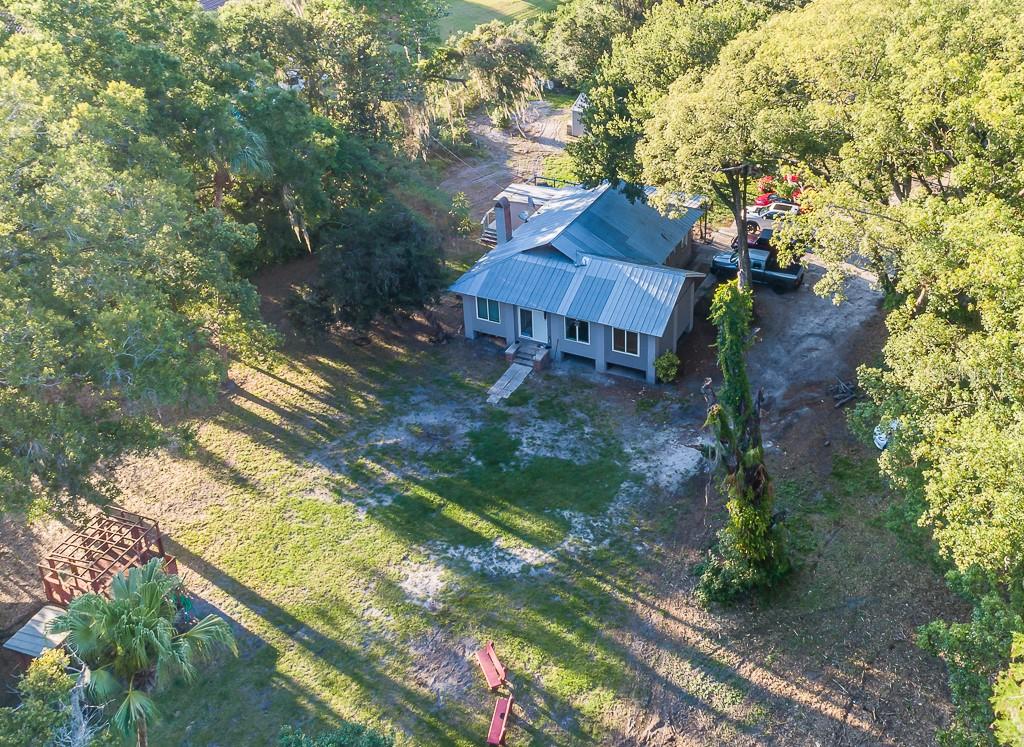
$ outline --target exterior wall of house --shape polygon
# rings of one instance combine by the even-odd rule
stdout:
[[[613,336],[611,328],[605,327],[603,337],[605,361],[609,363],[635,369],[645,373],[648,382],[654,383],[654,371],[653,364],[657,340],[649,335],[639,334],[639,357],[614,351],[612,347]]]
[[[565,338],[565,317],[551,313],[550,317],[551,347],[555,360],[561,360],[564,354],[571,354],[594,360],[596,369],[600,371],[606,370],[604,354],[604,325],[590,323],[590,343],[586,344]]]
[[[612,350],[612,328],[596,323],[590,322],[590,344],[581,343],[565,338],[565,316],[549,313],[545,315],[548,328],[548,341],[554,360],[559,361],[566,353],[593,360],[597,371],[605,372],[609,363],[642,371],[650,384],[655,382],[654,363],[656,357],[667,350],[674,350],[679,338],[693,327],[693,299],[696,282],[688,281],[685,285],[662,338],[643,334],[639,335],[639,356],[633,356]],[[495,323],[477,318],[475,297],[463,296],[465,336],[471,340],[481,333],[502,337],[508,345],[518,340],[517,306],[500,302],[500,323]]]
[[[666,259],[664,263],[667,266],[679,269],[687,269],[693,258],[693,230],[690,229],[673,251]]]
[[[680,294],[678,302],[668,323],[664,335],[657,340],[657,348],[656,355],[660,355],[666,351],[674,351],[680,337],[684,334],[692,330],[693,322],[693,316],[694,296],[696,284],[695,280],[688,280]]]
[[[512,344],[516,339],[516,324],[515,319],[516,307],[510,304],[499,303],[499,322],[495,323],[488,320],[484,320],[477,317],[476,297],[466,295],[462,297],[463,301],[464,323],[465,336],[469,339],[474,339],[478,333],[488,334],[504,338],[507,344]]]

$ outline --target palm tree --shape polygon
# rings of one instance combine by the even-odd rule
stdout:
[[[112,581],[109,599],[96,594],[83,595],[73,600],[65,613],[50,625],[53,632],[68,632],[67,645],[89,666],[89,692],[99,703],[121,700],[110,722],[128,741],[134,737],[139,747],[148,746],[148,726],[159,715],[152,695],[160,684],[179,676],[189,681],[196,676],[196,663],[221,645],[238,653],[230,627],[224,619],[210,614],[182,633],[173,625],[178,611],[173,601],[183,588],[180,577],[163,572],[161,559],[156,558],[141,567],[117,575]]]
[[[233,175],[246,175],[267,178],[272,175],[273,171],[267,152],[266,139],[261,133],[246,126],[237,113],[233,113],[229,127],[221,130],[208,145],[209,153],[214,164],[213,185],[214,192],[213,207],[222,208],[225,195],[233,182]]]

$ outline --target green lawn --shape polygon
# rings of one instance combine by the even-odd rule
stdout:
[[[606,512],[632,475],[611,413],[597,405],[573,379],[536,382],[543,395],[517,397],[513,404],[495,408],[484,405],[485,389],[505,367],[498,357],[459,362],[466,352],[453,347],[416,352],[379,346],[328,351],[269,371],[236,370],[239,387],[229,404],[202,426],[182,456],[155,459],[132,488],[140,507],[152,496],[182,495],[199,515],[160,519],[173,539],[172,550],[193,573],[193,587],[238,622],[242,654],[210,670],[209,679],[170,690],[163,711],[173,715],[154,731],[154,745],[272,744],[280,725],[307,723],[321,729],[344,717],[404,731],[401,745],[474,745],[486,731],[493,700],[464,654],[471,646],[491,638],[514,673],[522,716],[516,719],[517,744],[591,744],[609,707],[629,678],[629,658],[614,633],[628,616],[628,596],[640,589],[633,538],[605,526]],[[457,664],[453,681],[430,679],[437,661]],[[565,446],[564,435],[592,428],[585,445]],[[573,534],[581,525],[594,535],[581,544]],[[537,428],[549,444],[540,450],[532,434]]]
[[[235,388],[176,449],[129,464],[121,477],[127,506],[158,518],[191,589],[233,621],[241,653],[204,668],[196,682],[174,686],[160,696],[163,719],[151,732],[153,747],[272,746],[284,723],[319,732],[347,718],[397,733],[399,747],[466,747],[482,743],[494,701],[472,659],[473,649],[492,639],[512,673],[516,699],[510,744],[573,747],[623,738],[660,708],[681,709],[697,744],[753,743],[786,728],[828,730],[836,725],[818,714],[848,695],[832,688],[808,705],[787,701],[783,683],[817,670],[825,653],[852,647],[835,665],[858,675],[860,656],[875,657],[874,643],[889,640],[903,613],[866,634],[844,611],[849,597],[870,597],[888,577],[926,579],[934,572],[898,555],[887,529],[870,525],[863,503],[879,486],[851,475],[872,474],[858,462],[841,461],[818,488],[802,470],[778,478],[779,507],[790,512],[791,550],[811,561],[771,606],[710,615],[687,608],[685,593],[709,536],[698,527],[722,522],[721,506],[699,519],[705,500],[701,481],[673,498],[657,475],[678,475],[700,415],[686,415],[698,395],[628,384],[615,388],[564,372],[535,375],[504,405],[485,405],[486,389],[506,367],[482,345],[421,343],[424,328],[376,336],[371,346],[328,343],[264,371],[235,366]],[[910,609],[919,592],[912,587],[892,600],[894,610]]]
[[[559,0],[449,0],[449,13],[441,22],[441,34],[445,37],[456,31],[468,31],[481,24],[496,20],[508,21],[528,18],[551,10],[557,6]]]

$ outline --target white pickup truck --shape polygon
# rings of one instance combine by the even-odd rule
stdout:
[[[796,204],[784,202],[774,202],[763,206],[748,206],[746,220],[746,232],[750,234],[759,232],[766,229],[774,229],[776,220],[799,213],[800,208]]]

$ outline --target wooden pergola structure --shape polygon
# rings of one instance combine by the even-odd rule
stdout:
[[[75,597],[89,593],[106,594],[115,575],[130,568],[141,566],[153,558],[162,558],[168,573],[177,573],[176,558],[165,554],[159,526],[156,521],[117,507],[108,507],[82,530],[74,532],[66,538],[38,565],[47,599],[53,604],[64,607]]]

